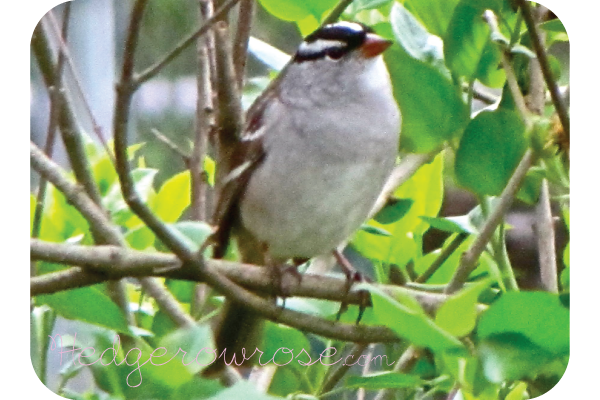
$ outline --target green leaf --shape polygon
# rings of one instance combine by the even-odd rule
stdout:
[[[165,182],[152,201],[151,209],[163,222],[167,223],[176,222],[186,208],[190,205],[191,199],[191,179],[189,169],[174,176]]]
[[[263,364],[274,358],[274,362],[281,365],[285,364],[289,368],[296,368],[301,366],[296,360],[291,358],[300,354],[304,348],[310,354],[311,345],[306,336],[301,332],[295,329],[282,325],[267,321],[259,348],[264,354],[260,355],[260,362]],[[282,352],[282,349],[291,349],[294,355]],[[253,359],[258,359],[259,353],[256,353]]]
[[[308,15],[307,17],[296,22],[301,35],[304,37],[307,36],[316,30],[320,26],[319,21],[316,17],[312,15]]]
[[[106,195],[102,200],[103,204],[111,214],[118,225],[124,225],[134,216],[132,211],[128,207],[123,198],[120,185],[117,181],[111,187]],[[139,168],[132,171],[132,178],[134,182],[135,188],[141,200],[146,203],[153,191],[153,181],[158,171],[157,169]]]
[[[352,3],[354,6],[354,12],[357,13],[358,11],[365,10],[375,9],[388,4],[394,1],[395,0],[356,0]]]
[[[477,301],[480,294],[493,282],[489,279],[482,281],[470,286],[456,294],[452,296],[437,310],[435,320],[436,324],[443,329],[457,337],[462,337],[467,335],[475,328],[477,316]]]
[[[458,89],[435,67],[415,59],[399,47],[390,47],[384,55],[392,81],[394,94],[402,112],[402,122],[400,147],[407,152],[426,153],[440,148],[444,142],[460,134],[468,122],[469,112]]]
[[[463,241],[460,245],[443,263],[437,270],[427,281],[428,284],[433,284],[444,285],[448,283],[454,274],[463,254],[473,242],[475,236],[471,235]],[[430,252],[415,261],[415,272],[419,275],[424,273],[439,256],[441,249]],[[443,249],[447,248],[456,237],[456,235],[452,235],[446,239],[442,248]],[[484,266],[480,266],[471,274],[473,275],[482,271],[478,270]]]
[[[506,397],[505,400],[523,400],[528,399],[527,390],[527,383],[523,382],[519,382],[509,393]]]
[[[527,143],[524,135],[525,131],[525,126],[518,114],[512,111],[500,109],[493,112],[483,112],[477,115],[468,125],[461,139],[455,160],[455,172],[458,183],[462,186],[480,195],[499,195],[507,184],[512,174],[526,151]]]
[[[502,54],[495,43],[488,41],[484,49],[477,67],[477,70],[475,76],[480,82],[487,86],[495,88],[500,88],[506,83],[506,76],[504,70],[501,68]]]
[[[190,328],[182,328],[166,335],[160,340],[159,347],[165,347],[166,351],[165,355],[157,359],[156,364],[160,364],[166,362],[177,354],[177,356],[164,365],[148,366],[154,378],[162,381],[172,387],[176,387],[188,381],[206,365],[210,364],[215,355],[211,328],[207,325],[197,325]],[[180,348],[186,352],[179,351]]]
[[[539,27],[549,32],[558,32],[567,33],[566,29],[561,21],[557,18],[552,20],[544,22],[539,25]]]
[[[84,233],[89,234],[89,227],[87,222],[75,207],[70,205],[63,194],[53,186],[50,186],[46,197],[41,229],[39,238],[43,240],[58,242],[63,242],[72,237]]]
[[[482,316],[476,333],[481,340],[495,335],[507,333],[514,334],[520,334],[537,346],[553,354],[560,355],[568,353],[569,349],[569,310],[562,306],[558,296],[544,292],[508,292],[499,297]]]
[[[419,216],[436,216],[440,209],[443,196],[443,156],[440,154],[429,164],[423,166],[407,181],[394,192],[393,197],[411,200],[413,203],[408,212],[399,220],[391,224],[383,225],[374,220],[369,221],[369,225],[383,229],[391,234],[391,237],[370,235],[363,231],[358,231],[352,241],[352,246],[365,257],[387,263],[392,263],[402,267],[411,259],[417,250],[417,246],[414,238],[419,237],[427,230],[428,224],[421,220]]]
[[[390,22],[396,40],[400,45],[410,56],[427,64],[431,64],[444,75],[449,77],[449,73],[444,63],[443,52],[443,44],[441,39],[437,36],[430,34],[410,12],[399,3],[394,3],[390,16]]]
[[[360,388],[364,388],[368,390],[394,389],[418,387],[424,384],[424,383],[418,376],[389,371],[363,375],[361,376],[351,376],[347,378],[344,387],[353,389]]]
[[[523,335],[511,333],[506,333],[498,335],[493,335],[479,343],[478,348],[478,353],[481,361],[484,374],[489,381],[496,383],[501,383],[525,378],[534,377],[545,365],[557,357],[529,340]]]
[[[190,221],[183,221],[176,223],[167,225],[172,231],[172,233],[185,243],[193,251],[197,251],[212,232],[212,229],[210,225],[204,222]],[[167,251],[163,244],[159,243],[156,248],[162,251]]]
[[[217,170],[217,163],[209,156],[204,156],[204,171],[208,176],[208,184],[211,186],[215,186],[215,174]]]
[[[299,21],[309,16],[313,16],[320,20],[324,12],[336,5],[337,0],[304,0],[301,2],[294,0],[259,0],[262,6],[271,14],[280,19],[288,21]]]
[[[458,0],[448,0],[444,1],[432,0],[404,0],[403,3],[406,8],[414,15],[422,21],[428,31],[440,37],[444,37],[455,8],[459,2]]]
[[[372,226],[367,224],[363,224],[360,229],[365,232],[374,235],[388,237],[392,236],[389,232],[382,228]]]
[[[407,302],[406,298],[396,299],[385,293],[379,289],[367,284],[361,284],[359,288],[367,290],[371,293],[371,297],[373,304],[373,311],[379,322],[393,330],[399,337],[404,338],[419,347],[427,347],[436,352],[450,350],[464,350],[463,344],[447,332],[436,325],[414,300]]]
[[[37,296],[36,300],[41,304],[46,304],[57,312],[56,313],[68,319],[78,320],[105,327],[121,333],[129,333],[129,327],[124,315],[118,306],[110,300],[108,296],[95,287],[87,287],[67,291],[63,291],[48,295]]]
[[[266,394],[259,391],[257,389],[254,385],[249,382],[245,380],[241,380],[233,386],[229,388],[222,391],[215,396],[211,397],[210,400],[229,400],[233,399],[256,400],[269,400],[282,399],[282,398]]]
[[[442,231],[453,233],[465,233],[472,234],[477,232],[475,227],[471,225],[469,221],[467,216],[449,217],[440,217],[436,218],[434,217],[420,216],[420,220],[421,219],[426,222],[432,227]]]
[[[389,224],[397,221],[401,219],[409,210],[413,203],[413,200],[409,199],[400,199],[394,198],[389,200],[385,207],[376,214],[373,219],[381,224]]]
[[[456,7],[453,14],[444,38],[444,54],[448,67],[456,74],[467,77],[469,81],[475,78],[477,70],[490,36],[490,29],[482,18],[483,6],[473,0],[461,0]]]
[[[110,158],[106,155],[101,158],[97,162],[92,165],[92,172],[95,180],[98,185],[101,195],[101,196],[105,196],[108,192],[109,188],[117,181],[117,174],[113,164]]]
[[[153,246],[155,242],[155,235],[147,226],[143,225],[129,230],[125,235],[125,239],[131,248],[138,250],[145,250]]]
[[[528,204],[533,205],[537,203],[539,197],[541,185],[542,181],[545,176],[545,172],[544,169],[538,166],[533,166],[527,173],[523,182],[522,183],[518,193],[517,194],[517,198],[522,201]]]

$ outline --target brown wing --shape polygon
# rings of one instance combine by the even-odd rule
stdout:
[[[218,227],[211,239],[213,245],[213,258],[223,258],[226,252],[232,231],[239,222],[238,204],[245,190],[253,171],[259,166],[265,155],[264,151],[262,134],[258,133],[263,125],[263,117],[268,99],[275,95],[274,91],[268,90],[255,101],[247,114],[246,125],[241,138],[232,155],[232,170],[226,177],[219,196],[213,220],[213,224]]]

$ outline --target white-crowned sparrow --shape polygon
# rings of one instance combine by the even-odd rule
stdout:
[[[375,34],[371,28],[352,22],[340,22],[322,27],[307,37],[299,47],[291,62],[249,109],[241,141],[233,156],[233,169],[225,180],[216,211],[215,257],[223,257],[230,234],[252,241],[279,264],[291,259],[305,259],[331,252],[354,232],[366,219],[394,164],[397,154],[400,126],[400,114],[392,93],[390,78],[381,54],[392,43]],[[255,330],[255,315],[247,312],[242,305],[226,304],[226,309],[216,332],[216,342],[219,352],[227,348],[227,362],[235,353],[238,361],[241,346],[246,347],[247,355],[252,354],[257,343],[249,344]],[[220,360],[209,368],[211,373],[219,370],[224,366]],[[256,257],[246,256],[246,262],[261,262]]]

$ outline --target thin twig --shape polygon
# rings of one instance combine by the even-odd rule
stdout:
[[[353,0],[341,0],[327,16],[323,21],[321,25],[322,26],[336,22],[338,19],[343,13],[347,7],[351,4]]]
[[[172,151],[178,155],[183,161],[187,166],[191,160],[191,156],[188,154],[176,144],[167,137],[161,133],[161,132],[154,128],[153,127],[150,131],[155,138],[164,144]]]
[[[499,45],[502,55],[502,64],[506,77],[509,88],[516,106],[523,120],[527,124],[529,124],[529,120],[528,116],[529,114],[526,103],[520,90],[516,76],[511,64],[508,50],[501,43]],[[490,28],[491,32],[500,32],[496,15],[490,10],[486,10],[483,15]]]
[[[540,277],[543,288],[549,292],[558,293],[558,282],[557,278],[558,274],[556,257],[555,238],[554,225],[551,208],[548,181],[543,179],[540,191],[540,195],[536,211],[535,233],[537,238],[537,242],[540,270]]]
[[[552,100],[566,135],[570,137],[570,128],[569,115],[566,107],[560,95],[560,91],[552,72],[547,55],[532,13],[531,6],[527,0],[518,0],[517,3],[520,7],[526,25],[531,38],[535,53],[539,61],[546,84],[550,92]]]
[[[106,152],[114,166],[114,159],[111,150],[95,117],[92,110],[87,96],[83,88],[82,82],[72,57],[68,46],[63,38],[59,33],[58,24],[52,10],[47,14],[51,24],[50,24],[58,38],[59,48],[59,56],[63,56],[66,60],[70,70],[82,104],[87,114],[92,125],[93,130]]]
[[[214,123],[212,77],[214,61],[214,51],[210,51],[211,46],[214,47],[214,33],[210,31],[198,39],[197,59],[198,63],[196,121],[194,145],[191,159],[188,165],[191,179],[191,194],[190,219],[200,221],[207,221],[209,213],[207,199],[209,190],[208,177],[204,167],[204,161],[208,154],[209,136],[214,127]],[[199,283],[194,288],[190,311],[194,318],[199,318],[207,302],[210,292],[210,288],[204,284]],[[213,0],[200,0],[199,5],[199,18],[202,22],[210,19],[213,14]]]
[[[74,206],[84,217],[90,225],[90,229],[94,236],[101,238],[106,243],[124,245],[125,243],[120,237],[120,233],[117,228],[106,223],[107,219],[106,215],[100,207],[88,197],[81,187],[71,182],[67,179],[59,166],[48,158],[38,147],[31,143],[30,146],[30,152],[31,166],[35,170],[64,194],[68,202]]]
[[[156,279],[148,278],[143,278],[142,281],[144,289],[157,303],[160,309],[167,314],[176,325],[180,327],[189,328],[195,325],[194,319],[190,317],[190,315],[185,312],[178,301],[174,297],[163,285],[163,284]]]
[[[393,369],[394,372],[398,372],[405,373],[409,371],[414,365],[418,358],[420,354],[418,349],[411,345],[404,352],[396,363]],[[395,389],[381,389],[377,394],[373,400],[386,400],[390,399]]]
[[[60,98],[61,105],[58,123],[69,160],[77,181],[81,183],[92,200],[97,204],[101,204],[101,199],[99,190],[94,180],[85,150],[85,148],[82,138],[83,133],[76,120],[73,108],[66,93],[58,89],[57,94]],[[46,86],[47,88],[56,87],[55,67],[52,62],[53,58],[52,51],[49,41],[48,31],[43,19],[41,23],[37,25],[32,36],[31,45]]]
[[[49,90],[50,104],[49,120],[45,146],[44,151],[49,158],[52,158],[56,135],[60,106],[60,97],[57,92],[61,90],[64,60],[64,52],[60,52],[58,58],[54,74],[55,78],[55,86]],[[41,176],[39,183],[32,228],[31,237],[35,238],[39,237],[44,206],[45,195],[47,187],[47,180]],[[70,16],[71,2],[65,4],[65,8],[63,14],[63,25],[61,31],[62,40],[66,41]]]
[[[218,158],[217,163],[219,166],[217,173],[218,175],[216,181],[220,183],[222,179],[230,170],[231,155],[239,140],[239,136],[243,122],[243,111],[241,107],[241,95],[237,84],[235,68],[233,64],[231,44],[230,43],[227,25],[220,21],[215,27],[216,60],[217,72],[218,76],[216,89],[217,95],[217,119],[216,123],[218,127]]]
[[[477,261],[491,239],[497,227],[503,220],[504,216],[510,207],[519,188],[521,183],[532,164],[534,159],[532,149],[528,149],[510,179],[499,198],[499,202],[495,209],[491,211],[489,216],[482,227],[477,237],[467,252],[463,254],[460,264],[451,280],[444,291],[448,294],[453,294],[461,288],[476,265]]]
[[[366,343],[362,343],[358,344],[353,344],[347,356],[343,358],[346,360],[349,356],[351,361],[347,363],[345,362],[337,364],[331,372],[324,381],[322,386],[319,391],[319,394],[323,394],[332,390],[344,376],[349,370],[352,366],[359,358],[365,350],[369,344]]]
[[[192,220],[207,221],[207,205],[208,183],[207,176],[204,170],[204,161],[208,151],[209,135],[214,126],[213,115],[213,91],[211,81],[211,62],[208,49],[210,41],[215,39],[210,31],[209,33],[198,39],[198,52],[197,56],[198,66],[197,87],[198,91],[196,111],[196,129],[193,150],[189,166],[191,178],[191,216]],[[200,8],[199,12],[201,20],[209,20],[212,15],[212,1],[200,1]]]
[[[140,85],[153,77],[163,68],[180,54],[184,50],[193,43],[199,37],[203,35],[211,29],[213,25],[229,12],[232,7],[236,5],[239,0],[227,0],[219,9],[215,11],[214,15],[208,20],[198,29],[187,37],[179,42],[173,49],[160,60],[140,73],[135,75],[135,78],[130,81],[130,84],[136,87]]]
[[[136,0],[131,15],[125,46],[123,63],[120,80],[117,84],[117,93],[115,105],[113,129],[115,144],[116,168],[123,197],[130,208],[156,235],[165,244],[169,243],[177,249],[176,254],[185,254],[188,259],[194,258],[193,253],[183,244],[179,241],[171,239],[173,235],[169,229],[157,218],[139,196],[135,188],[128,159],[127,149],[128,145],[127,138],[127,126],[129,121],[131,101],[136,87],[133,83],[134,57],[137,45],[142,16],[148,0]]]
[[[432,263],[429,268],[416,278],[414,282],[417,283],[423,283],[427,281],[444,263],[456,250],[467,238],[470,235],[466,233],[459,233],[453,240],[439,255]]]
[[[414,175],[415,172],[422,166],[432,160],[439,151],[435,151],[427,154],[410,154],[403,158],[400,163],[392,172],[386,182],[377,200],[370,213],[369,218],[373,217],[378,212],[384,207],[389,198],[396,189]]]
[[[543,179],[540,189],[540,195],[535,211],[535,218],[534,231],[536,235],[541,282],[544,289],[554,293],[558,292],[558,277],[556,257],[555,240],[555,234],[550,199],[549,187],[547,179]],[[530,100],[529,104],[532,110],[539,115],[542,115],[545,104],[545,93],[543,72],[538,58],[530,61]],[[544,6],[539,5],[536,11],[536,21],[540,21],[547,10]],[[543,48],[545,43],[545,34],[541,32],[538,38]]]
[[[233,48],[233,61],[237,77],[238,88],[243,88],[246,63],[248,44],[252,23],[255,5],[255,0],[240,0],[237,28]]]

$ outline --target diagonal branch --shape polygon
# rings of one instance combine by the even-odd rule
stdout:
[[[100,238],[106,243],[117,244],[121,245],[125,243],[116,227],[108,223],[106,215],[98,205],[88,197],[81,187],[73,183],[67,179],[59,166],[48,158],[38,147],[31,143],[30,146],[30,158],[32,168],[64,194],[69,203],[73,205],[84,217],[90,225],[90,230],[94,236]]]
[[[336,22],[338,19],[343,13],[347,7],[351,4],[353,0],[340,0],[340,1],[323,21],[321,25],[322,26],[332,23]]]
[[[454,275],[445,290],[445,294],[452,294],[459,290],[475,267],[478,259],[492,238],[495,231],[498,226],[503,220],[504,216],[509,209],[519,188],[521,183],[532,164],[534,157],[530,148],[526,152],[499,198],[499,203],[491,212],[481,229],[477,237],[469,249],[462,257],[461,262]]]
[[[62,82],[64,59],[65,59],[64,52],[59,52],[58,58],[54,74],[55,80],[53,87],[49,94],[50,100],[50,107],[48,127],[44,149],[49,158],[52,158],[56,135],[60,106],[60,97],[57,92],[61,90]],[[44,203],[47,186],[47,180],[42,177],[39,182],[38,191],[36,199],[36,204],[33,221],[31,236],[35,238],[39,236],[41,229],[41,224],[44,207]],[[63,15],[63,25],[60,34],[64,42],[67,36],[70,17],[71,3],[66,3]]]
[[[47,88],[54,87],[61,106],[59,110],[58,123],[72,169],[78,182],[82,184],[85,190],[97,205],[101,200],[99,191],[91,172],[82,138],[82,131],[76,120],[72,104],[69,100],[66,92],[57,86],[58,78],[53,62],[53,53],[49,41],[49,35],[43,19],[42,22],[36,26],[31,42],[31,46]]]
[[[135,76],[130,83],[132,86],[137,87],[153,77],[163,68],[180,54],[184,50],[189,46],[193,44],[195,40],[209,31],[215,23],[221,20],[229,11],[232,8],[241,0],[227,0],[219,9],[215,11],[214,15],[208,20],[198,29],[180,42],[175,48],[165,55],[162,59]]]
[[[520,6],[527,28],[532,40],[533,47],[541,67],[543,76],[550,93],[554,105],[566,135],[570,137],[570,128],[569,115],[566,106],[561,97],[559,88],[553,75],[546,52],[535,22],[529,1],[525,0],[518,0],[517,3]]]

